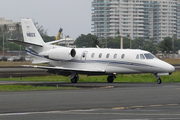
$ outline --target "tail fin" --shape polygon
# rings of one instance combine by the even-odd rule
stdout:
[[[32,44],[37,44],[35,45],[43,46],[44,44],[44,42],[38,31],[33,22],[31,19],[21,19],[22,31],[23,29],[24,42]]]

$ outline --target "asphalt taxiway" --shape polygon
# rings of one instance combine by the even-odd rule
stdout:
[[[159,85],[155,83],[111,83],[113,84],[105,83],[77,83],[72,86],[95,86],[95,87],[85,89],[73,90],[42,91],[13,92],[0,92],[0,119],[5,120],[33,120],[62,120],[97,120],[101,119],[106,120],[112,120],[141,119],[145,120],[158,119],[162,120],[171,119],[180,119],[180,83],[163,83]],[[65,85],[69,86],[73,84],[69,83],[59,83],[59,85]]]

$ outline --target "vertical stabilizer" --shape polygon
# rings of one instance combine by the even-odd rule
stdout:
[[[21,19],[22,31],[23,29],[24,42],[35,44],[43,46],[44,44],[44,42],[38,31],[33,22],[31,19]]]

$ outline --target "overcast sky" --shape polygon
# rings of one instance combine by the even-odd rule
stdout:
[[[0,0],[0,17],[2,17],[8,20],[12,20],[15,22],[20,22],[21,17],[22,18],[29,18],[33,19],[33,21],[37,22],[44,27],[45,30],[49,29],[48,30],[48,35],[51,35],[56,36],[60,27],[64,28],[63,29],[63,34],[65,35],[69,35],[74,39],[75,39],[82,34],[86,34],[91,33],[91,12],[92,14],[91,7],[91,2],[94,0]]]

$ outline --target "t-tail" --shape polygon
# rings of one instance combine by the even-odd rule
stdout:
[[[24,42],[31,44],[34,44],[38,46],[38,45],[40,46],[44,46],[45,43],[44,42],[42,38],[34,24],[32,20],[30,19],[21,19],[22,30],[23,32]]]
[[[8,41],[16,43],[22,45],[26,47],[26,51],[27,53],[35,58],[33,62],[34,63],[46,63],[49,62],[45,60],[43,56],[39,55],[39,54],[45,50],[49,50],[46,48],[46,44],[43,40],[37,29],[34,24],[32,20],[30,19],[21,19],[21,24],[23,33],[24,41],[16,40],[8,40]]]

